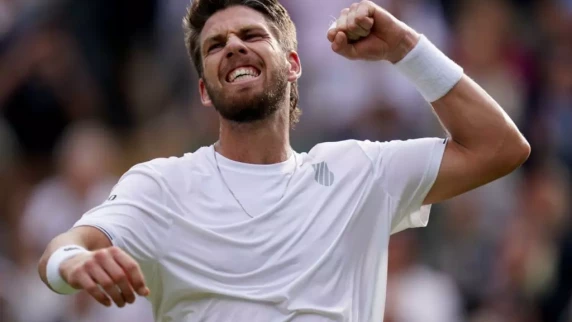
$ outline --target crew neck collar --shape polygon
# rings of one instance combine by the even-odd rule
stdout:
[[[214,145],[211,145],[210,150],[213,159],[216,152],[216,160],[213,160],[214,162],[218,162],[219,167],[231,170],[243,172],[258,173],[266,174],[287,173],[292,172],[296,166],[296,153],[293,149],[288,159],[284,161],[279,163],[269,164],[257,164],[245,163],[232,160],[225,157],[221,154],[215,151]]]

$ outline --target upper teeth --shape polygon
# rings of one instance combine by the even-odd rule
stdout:
[[[251,67],[241,67],[236,69],[229,74],[229,81],[232,82],[236,80],[239,77],[243,76],[248,75],[256,77],[260,74],[259,73],[255,68]]]

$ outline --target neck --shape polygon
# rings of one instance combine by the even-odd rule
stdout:
[[[245,163],[258,164],[268,164],[279,163],[285,161],[289,158],[291,149],[289,138],[289,113],[288,109],[281,109],[266,119],[248,123],[237,123],[220,118],[220,135],[219,140],[215,146],[216,151],[225,157],[232,160]]]

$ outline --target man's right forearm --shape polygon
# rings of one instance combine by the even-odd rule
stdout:
[[[92,227],[85,226],[75,228],[54,238],[48,245],[38,264],[38,272],[43,282],[49,287],[46,271],[48,261],[51,255],[59,248],[68,245],[77,245],[85,248],[89,250],[95,250],[112,246],[111,241],[99,229]]]

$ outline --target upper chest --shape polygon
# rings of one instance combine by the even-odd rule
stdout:
[[[330,165],[317,163],[299,169],[292,178],[282,197],[282,190],[267,194],[260,189],[239,195],[243,204],[261,203],[263,211],[252,219],[247,215],[221,181],[214,173],[200,176],[200,186],[195,185],[189,190],[188,199],[181,201],[180,211],[171,230],[177,241],[171,250],[173,255],[202,275],[220,274],[232,279],[238,276],[256,276],[254,281],[266,278],[277,279],[307,269],[325,255],[330,263],[338,263],[368,242],[370,235],[363,230],[371,229],[371,222],[357,215],[369,198],[370,184],[368,169],[349,169],[343,171],[334,164]]]

